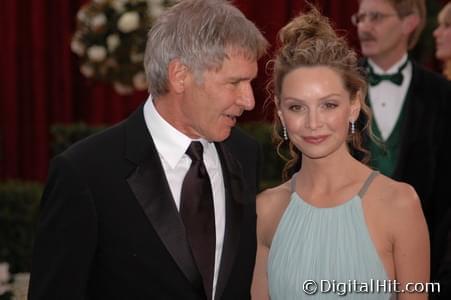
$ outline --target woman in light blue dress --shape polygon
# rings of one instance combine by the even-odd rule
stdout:
[[[263,192],[257,197],[257,230],[258,248],[252,293],[253,299],[289,300],[295,299],[426,299],[427,295],[421,287],[429,280],[429,241],[427,228],[418,197],[413,188],[407,184],[395,181],[372,170],[363,163],[366,153],[361,144],[362,137],[367,131],[370,114],[364,100],[366,92],[366,83],[358,67],[356,55],[347,45],[345,41],[337,36],[326,19],[313,8],[309,13],[297,17],[280,31],[281,47],[274,60],[273,83],[276,112],[275,132],[279,132],[280,143],[288,143],[292,159],[288,162],[287,169],[297,168],[295,175],[281,185]]]

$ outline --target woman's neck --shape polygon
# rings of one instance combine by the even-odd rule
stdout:
[[[298,172],[299,181],[309,186],[314,190],[320,189],[331,190],[338,186],[341,186],[348,181],[353,181],[363,173],[367,167],[351,156],[351,153],[347,152],[339,155],[333,155],[325,158],[317,159],[312,159],[307,157],[303,157],[301,170]]]

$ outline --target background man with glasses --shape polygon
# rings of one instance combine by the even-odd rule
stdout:
[[[381,142],[381,146],[367,140],[367,146],[372,155],[371,165],[389,177],[411,184],[419,194],[430,231],[431,243],[431,280],[441,282],[441,294],[431,295],[432,299],[449,299],[449,290],[450,264],[445,262],[448,235],[451,219],[448,184],[442,174],[447,174],[450,169],[448,150],[445,146],[449,137],[449,125],[444,121],[449,112],[449,103],[451,99],[451,88],[449,83],[439,75],[426,70],[410,59],[407,52],[415,46],[425,24],[426,9],[424,0],[360,0],[358,12],[352,16],[352,21],[357,28],[365,67],[368,74],[369,89],[367,100],[373,111],[372,129]]]

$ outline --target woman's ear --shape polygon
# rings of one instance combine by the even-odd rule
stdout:
[[[276,105],[277,114],[283,126],[285,127],[285,123],[283,117],[283,115],[279,107],[278,103],[280,103],[277,97],[276,96],[274,100]]]
[[[352,98],[350,113],[350,122],[354,122],[358,119],[360,112],[361,108],[361,104],[363,100],[363,97],[362,92],[360,89],[356,94],[354,98],[353,100]]]
[[[182,63],[179,59],[172,59],[168,66],[168,77],[169,85],[171,90],[178,94],[182,93],[185,89],[185,80],[189,72],[189,70],[187,66]]]

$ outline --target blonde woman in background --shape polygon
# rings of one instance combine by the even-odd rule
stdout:
[[[436,58],[443,62],[443,73],[445,77],[449,80],[451,80],[451,2],[443,7],[438,16],[438,26],[435,30],[433,34],[435,38],[436,46],[436,50],[435,54]]]

